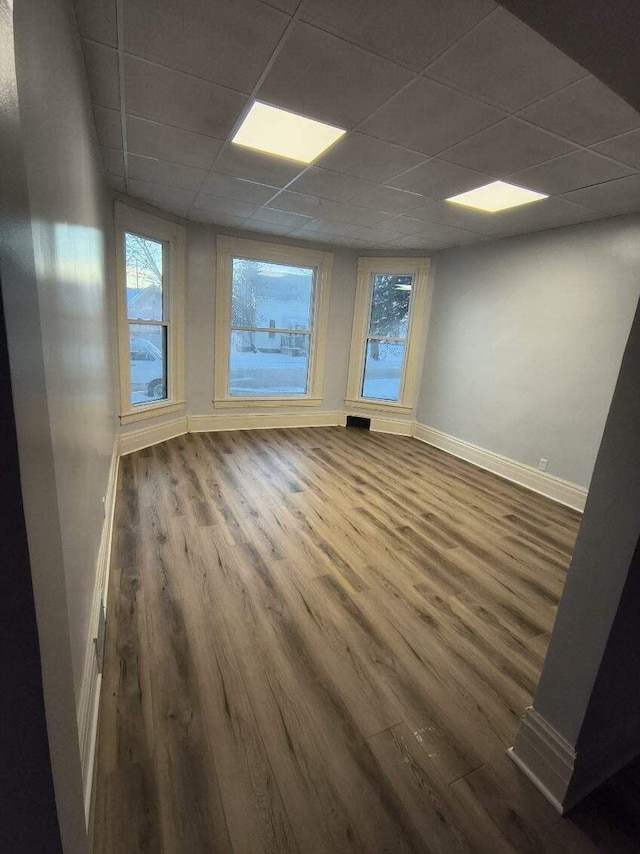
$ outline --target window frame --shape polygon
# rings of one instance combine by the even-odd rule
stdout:
[[[395,412],[399,414],[410,414],[414,411],[417,401],[419,378],[425,349],[431,294],[431,287],[429,278],[430,258],[411,258],[359,257],[358,262],[357,282],[345,405],[362,409]],[[369,338],[370,318],[375,274],[392,275],[413,275],[413,281],[405,345],[405,354],[398,401],[362,397],[367,342]]]
[[[120,396],[120,422],[124,425],[178,411],[186,406],[184,390],[184,325],[185,229],[181,225],[116,202],[115,207],[118,360]],[[146,404],[131,404],[130,338],[129,323],[137,321],[128,317],[126,293],[125,233],[133,233],[163,244],[163,318],[162,325],[166,325],[166,356],[167,398]]]
[[[215,294],[214,386],[213,395],[213,408],[273,408],[307,406],[320,406],[323,400],[324,368],[333,254],[325,251],[305,249],[292,246],[217,235],[217,272]],[[229,390],[229,366],[232,325],[231,316],[233,261],[234,257],[294,266],[315,268],[313,309],[311,318],[307,393],[303,395],[231,396]],[[268,327],[261,331],[270,332]]]

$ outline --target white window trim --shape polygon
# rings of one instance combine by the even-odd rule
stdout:
[[[323,398],[324,367],[333,253],[219,235],[217,239],[217,270],[216,289],[214,386],[213,403],[215,408],[293,408],[303,406],[320,406]],[[311,342],[309,356],[309,376],[308,393],[304,395],[270,396],[230,396],[228,392],[231,319],[232,259],[237,256],[289,265],[316,268],[313,318],[311,328]]]
[[[382,258],[360,257],[358,261],[357,284],[346,395],[345,402],[348,406],[366,410],[391,411],[400,414],[411,414],[416,407],[420,374],[426,343],[431,294],[431,287],[429,279],[430,258]],[[387,274],[414,275],[406,342],[405,361],[398,402],[361,397],[361,392],[372,295],[373,277],[375,273]]]
[[[120,421],[123,425],[179,411],[185,407],[184,378],[184,290],[185,268],[185,230],[183,226],[126,206],[116,202],[115,209],[117,307],[118,351],[120,394]],[[127,314],[126,291],[126,269],[124,243],[125,232],[134,232],[166,244],[168,255],[169,284],[166,296],[169,322],[167,341],[167,399],[148,404],[132,405],[130,399],[129,321]]]

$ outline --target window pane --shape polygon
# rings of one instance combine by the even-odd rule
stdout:
[[[232,326],[270,327],[289,329],[310,329],[312,312],[312,301],[314,270],[310,268],[304,268],[261,261],[233,258],[232,311]]]
[[[166,356],[167,348],[166,326],[129,323],[131,404],[144,404],[158,400],[167,399]]]
[[[366,351],[364,375],[362,393],[362,398],[371,398],[392,401],[398,401],[399,397],[405,349],[404,343],[375,340],[368,340]]]
[[[229,391],[231,396],[299,395],[307,393],[307,388],[309,357],[309,334],[291,334],[233,331],[231,334]]]
[[[126,286],[127,314],[129,319],[163,320],[163,243],[131,233],[125,233]]]
[[[412,284],[412,275],[398,275],[374,274],[373,281],[371,312],[369,334],[405,338],[407,334],[407,327]]]

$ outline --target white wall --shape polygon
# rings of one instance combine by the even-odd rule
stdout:
[[[640,289],[640,216],[616,218],[438,253],[428,343],[417,414],[418,422],[535,468],[541,457],[549,460],[548,472],[584,487],[588,487]]]

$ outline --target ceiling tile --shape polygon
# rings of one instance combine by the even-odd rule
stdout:
[[[419,219],[408,216],[400,215],[383,221],[378,227],[397,236],[401,234],[410,234],[415,233],[424,229],[424,221]]]
[[[391,245],[403,248],[430,251],[434,251],[453,248],[453,244],[442,242],[425,235],[415,234],[417,235],[408,235],[401,237],[394,241]]]
[[[399,177],[388,182],[391,186],[422,194],[432,199],[440,199],[484,185],[489,181],[488,176],[439,159],[433,158],[425,163],[406,172]]]
[[[307,24],[297,23],[277,57],[258,93],[259,99],[289,110],[348,129],[352,128],[373,111],[391,95],[410,80],[412,75],[405,69]]]
[[[82,46],[89,87],[93,104],[118,110],[120,106],[118,64],[118,54],[116,50],[94,42],[83,39]]]
[[[292,16],[300,4],[301,0],[262,0],[268,5],[285,12]]]
[[[113,47],[117,46],[116,0],[75,0],[76,18],[80,35]]]
[[[398,232],[388,231],[380,226],[361,229],[354,234],[354,239],[359,239],[370,245],[375,244],[387,243],[399,238]]]
[[[214,170],[218,172],[277,187],[282,187],[287,184],[305,168],[303,165],[289,160],[255,151],[233,144],[225,144],[214,164]]]
[[[296,229],[310,222],[312,218],[310,217],[275,209],[263,207],[259,209],[252,215],[251,220],[247,225],[252,225],[256,221],[269,224],[289,230]]]
[[[584,222],[599,218],[600,213],[577,204],[573,204],[565,200],[551,197],[513,209],[512,213],[513,221],[519,224],[517,233],[522,233],[528,230],[539,230]]]
[[[239,227],[245,221],[244,217],[221,214],[197,208],[194,208],[189,215],[189,220],[203,223],[212,224],[230,227]]]
[[[109,147],[122,149],[122,132],[120,112],[116,110],[95,106],[93,109],[98,139],[100,144]]]
[[[635,175],[619,179],[594,186],[573,191],[565,195],[564,199],[592,208],[596,210],[613,214],[619,214],[633,212],[640,212],[640,175]]]
[[[255,0],[183,0],[177,3],[172,0],[137,0],[125,3],[124,28],[125,49],[132,53],[247,94],[251,92],[290,19],[280,11]]]
[[[520,186],[551,195],[559,195],[575,189],[601,183],[632,174],[632,170],[597,154],[582,149],[509,176],[508,180]]]
[[[152,182],[190,190],[199,190],[206,176],[206,171],[158,159],[129,154],[128,159],[128,176],[133,179]]]
[[[423,78],[419,78],[364,121],[358,129],[373,136],[429,154],[435,154],[502,119],[504,113],[434,81]]]
[[[481,171],[498,178],[516,172],[571,151],[575,147],[568,142],[529,125],[515,118],[509,118],[443,152],[440,156],[444,159],[471,169]]]
[[[217,214],[246,218],[257,211],[257,206],[244,202],[222,197],[210,195],[201,191],[196,198],[194,209],[202,210]]]
[[[470,231],[486,234],[491,233],[491,225],[494,220],[494,214],[479,211],[444,201],[426,200],[424,205],[412,213],[413,216],[429,221],[449,225]]]
[[[324,217],[333,209],[338,205],[335,201],[331,201],[311,195],[288,191],[283,191],[269,203],[269,207],[300,214],[316,217]]]
[[[196,195],[194,191],[137,180],[127,180],[128,195],[137,197],[175,213],[180,216],[185,216]]]
[[[104,146],[100,146],[102,163],[105,171],[114,175],[122,177],[124,176],[124,159],[122,149],[112,148]]]
[[[355,197],[352,201],[359,206],[370,207],[380,211],[386,211],[390,213],[406,213],[420,206],[425,200],[422,195],[386,186],[376,186]]]
[[[243,96],[210,82],[130,56],[126,56],[125,67],[125,100],[126,112],[220,139],[226,138],[248,99]]]
[[[529,107],[520,114],[525,119],[583,145],[589,145],[640,127],[640,114],[594,77],[590,76]]]
[[[490,0],[432,0],[428,4],[421,0],[348,0],[306,0],[302,12],[303,19],[366,49],[418,71],[496,7]]]
[[[305,193],[340,202],[344,202],[349,200],[359,193],[372,187],[370,183],[357,177],[340,174],[318,167],[312,166],[305,170],[296,180],[289,189],[299,192]]]
[[[518,110],[584,76],[584,69],[506,10],[500,8],[483,21],[428,68],[427,74],[470,94],[490,101],[509,110]]]
[[[134,154],[157,158],[200,169],[209,169],[216,155],[222,147],[222,142],[216,139],[170,126],[130,115],[126,117],[128,151]]]
[[[388,213],[374,211],[370,209],[358,207],[352,204],[346,204],[332,210],[330,216],[332,221],[345,223],[350,225],[369,226],[374,226],[388,218]]]
[[[325,240],[331,239],[336,235],[352,234],[360,230],[363,226],[359,225],[349,225],[345,223],[327,219],[318,218],[307,224],[300,229],[300,233],[310,230],[324,235]]]
[[[640,169],[640,130],[636,130],[594,145],[593,149],[632,167]]]
[[[125,178],[108,173],[104,173],[104,182],[106,186],[118,192],[125,194],[126,192],[126,187]]]
[[[202,191],[209,194],[245,202],[256,205],[262,205],[277,192],[276,188],[266,185],[214,172],[209,174],[202,187]]]
[[[411,233],[418,233],[429,238],[437,241],[454,245],[461,245],[472,241],[476,239],[477,235],[451,226],[443,225],[429,221],[423,220],[421,223],[421,228]]]
[[[376,182],[383,182],[403,171],[417,165],[425,160],[425,156],[393,144],[355,132],[349,132],[336,143],[318,160],[317,164],[337,172],[341,172]]]

